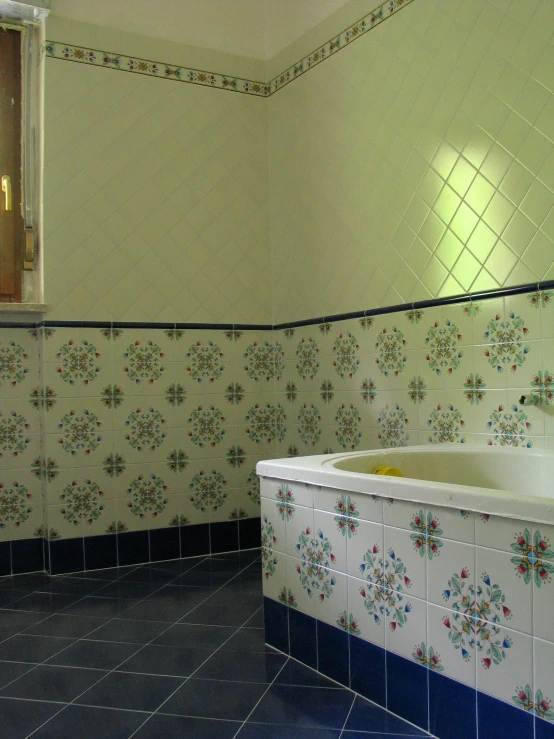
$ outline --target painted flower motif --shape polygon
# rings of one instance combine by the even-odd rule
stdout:
[[[191,522],[184,514],[177,514],[171,518],[169,522],[169,527],[179,527],[187,525]]]
[[[46,458],[39,456],[31,464],[31,470],[34,476],[40,479],[46,480],[48,482],[52,482],[59,474],[59,464],[50,457]]]
[[[408,396],[411,402],[417,405],[422,403],[425,399],[427,395],[427,386],[424,380],[421,376],[414,376],[410,381],[408,385]]]
[[[185,331],[181,329],[174,328],[172,329],[168,329],[164,331],[165,337],[171,341],[177,342],[181,340],[185,335]]]
[[[28,333],[30,337],[37,341],[41,338],[44,338],[46,341],[53,338],[56,332],[55,328],[51,328],[43,326],[38,326],[28,330]]]
[[[232,329],[225,332],[225,338],[226,338],[230,341],[239,341],[242,337],[244,333],[243,331],[236,330]]]
[[[434,671],[439,672],[445,671],[441,663],[441,659],[439,654],[435,652],[434,648],[431,645],[427,651],[427,648],[425,642],[421,642],[421,644],[414,647],[414,652],[411,654],[413,659],[420,664]]]
[[[227,483],[222,474],[214,470],[207,472],[201,470],[198,474],[194,475],[188,489],[192,491],[190,499],[196,509],[206,513],[209,510],[215,511],[223,505],[228,496],[226,489]]]
[[[126,470],[126,461],[122,454],[116,453],[111,453],[105,457],[103,464],[103,469],[106,475],[113,478],[118,477]]]
[[[56,357],[61,364],[56,370],[63,381],[73,385],[79,380],[85,385],[95,380],[100,370],[96,360],[101,358],[94,345],[84,340],[78,344],[72,340],[66,344],[62,345]]]
[[[515,542],[510,545],[516,556],[512,557],[511,562],[515,566],[517,575],[523,578],[525,584],[530,584],[532,576],[538,589],[544,584],[549,584],[552,580],[552,575],[554,571],[554,567],[551,563],[554,558],[554,552],[551,548],[548,538],[541,536],[539,529],[535,530],[532,540],[530,531],[526,528],[522,533],[516,534]]]
[[[238,468],[242,466],[246,460],[246,453],[242,446],[234,445],[230,447],[226,454],[227,463],[234,468]]]
[[[44,389],[37,386],[33,389],[29,395],[29,402],[34,409],[37,410],[43,409],[47,412],[53,409],[57,402],[57,394],[54,389],[47,385]]]
[[[299,456],[299,451],[297,446],[293,444],[292,444],[288,446],[287,451],[287,457],[292,458]]]
[[[534,393],[540,397],[541,401],[548,405],[550,402],[554,401],[554,374],[548,370],[541,371],[539,370],[533,377],[530,383]]]
[[[424,315],[424,311],[422,310],[413,309],[405,313],[406,318],[411,325],[416,325],[420,323]]]
[[[276,506],[278,514],[283,521],[291,520],[294,516],[295,508],[294,504],[295,500],[293,492],[289,485],[283,482],[278,488],[275,497],[277,501]]]
[[[554,292],[549,290],[538,290],[534,292],[527,295],[528,300],[530,305],[535,307],[537,309],[541,308],[546,308],[553,300],[554,296]]]
[[[339,628],[348,633],[356,635],[360,635],[361,631],[358,627],[358,622],[350,612],[350,615],[347,611],[343,611],[336,620],[336,624]]]
[[[103,338],[109,341],[115,341],[123,336],[123,330],[118,328],[108,328],[100,329],[100,333]]]
[[[503,320],[498,314],[490,321],[484,334],[485,340],[491,344],[484,352],[491,366],[502,372],[505,367],[509,367],[513,372],[526,361],[526,356],[531,348],[527,345],[523,345],[522,341],[530,331],[525,327],[523,319],[511,312],[507,320]]]
[[[63,416],[60,423],[58,425],[61,435],[58,441],[64,451],[74,456],[80,451],[87,455],[96,450],[102,440],[102,436],[99,432],[101,424],[97,416],[93,413],[85,409],[80,414],[73,410]]]
[[[207,381],[212,383],[221,376],[225,368],[222,362],[224,355],[216,344],[210,341],[204,344],[201,342],[191,345],[186,356],[188,363],[187,369],[192,379],[201,382]]]
[[[230,513],[228,517],[229,520],[241,520],[247,518],[248,518],[248,514],[246,512],[243,508],[234,508]]]
[[[207,445],[214,447],[223,440],[226,432],[222,425],[226,420],[218,409],[212,406],[205,410],[200,406],[192,412],[187,423],[193,427],[188,434],[194,444],[201,448]]]
[[[80,485],[77,481],[74,481],[63,489],[60,499],[63,504],[61,512],[65,520],[77,526],[82,520],[90,525],[93,521],[98,519],[105,507],[101,502],[104,493],[95,482],[88,479]]]
[[[407,446],[410,436],[406,431],[409,421],[404,410],[397,404],[391,408],[388,404],[381,410],[377,420],[380,427],[380,431],[378,437],[383,448],[390,448],[403,446]]]
[[[113,386],[110,384],[105,387],[101,392],[101,401],[106,408],[113,409],[117,408],[122,405],[124,397],[124,392],[122,388],[114,384]]]
[[[298,359],[296,366],[298,373],[303,380],[312,379],[316,376],[320,366],[317,356],[320,353],[317,344],[313,338],[302,338],[296,349],[296,355]]]
[[[459,434],[466,425],[459,410],[452,405],[448,405],[444,410],[440,404],[431,413],[430,417],[427,422],[427,426],[431,429],[431,433],[428,438],[429,442],[434,443],[456,442],[465,443],[465,438]]]
[[[173,407],[179,407],[183,405],[186,401],[187,397],[187,392],[184,387],[184,386],[179,383],[171,383],[165,391],[165,399],[168,404]]]
[[[376,398],[376,391],[377,389],[374,381],[370,378],[365,378],[361,384],[360,391],[362,399],[366,404],[370,404],[374,402]]]
[[[126,523],[120,520],[116,521],[114,520],[109,524],[105,530],[105,533],[108,534],[125,533],[124,532],[128,531],[128,527]]]
[[[477,405],[484,400],[487,392],[483,389],[487,386],[483,378],[477,373],[470,373],[464,383],[464,394],[467,401],[473,405]]]
[[[153,451],[162,445],[166,436],[163,427],[166,422],[161,413],[152,407],[144,411],[140,408],[130,413],[125,425],[128,430],[125,437],[131,447],[140,452],[144,449],[149,449]]]
[[[147,476],[141,475],[131,481],[130,486],[127,490],[130,500],[127,504],[133,514],[143,519],[150,513],[153,519],[163,512],[169,501],[165,496],[165,492],[167,488],[162,478],[154,474]]]
[[[414,533],[409,536],[414,543],[414,548],[423,558],[426,552],[430,561],[434,556],[440,554],[439,549],[443,547],[443,543],[439,537],[442,536],[443,532],[439,525],[438,519],[429,510],[426,517],[422,509],[418,513],[414,514],[410,527]]]
[[[324,323],[319,324],[318,328],[321,334],[325,336],[329,334],[332,328],[332,324],[327,322],[322,322]]]
[[[450,374],[460,366],[460,361],[463,355],[462,351],[458,350],[458,343],[462,340],[462,336],[458,331],[456,325],[447,320],[442,328],[437,321],[429,330],[424,343],[429,347],[429,351],[425,358],[428,361],[430,369],[440,376],[444,372]]]
[[[356,519],[360,515],[355,502],[349,495],[343,493],[337,500],[334,510],[337,514],[334,518],[338,530],[344,536],[351,538],[357,533],[359,523]]]
[[[368,582],[368,586],[362,586],[360,593],[364,600],[364,606],[372,618],[375,625],[380,625],[382,617],[387,617],[392,631],[402,627],[407,623],[409,614],[412,609],[411,604],[405,600],[406,590],[411,587],[411,583],[406,566],[391,547],[385,558],[379,554],[379,548],[376,544],[366,551],[359,569],[362,576]]]
[[[315,446],[321,437],[321,432],[320,425],[321,417],[316,406],[312,404],[304,404],[300,409],[298,416],[299,432],[300,439],[307,445]]]
[[[374,322],[374,318],[372,317],[365,317],[361,319],[360,318],[359,323],[360,327],[365,331],[369,330],[372,326]]]
[[[246,417],[247,428],[246,432],[252,442],[259,443],[264,441],[268,443],[275,439],[281,442],[285,439],[286,429],[285,423],[286,417],[283,407],[278,403],[274,405],[267,403],[263,405],[257,404],[250,408]]]
[[[12,525],[17,528],[28,520],[33,509],[29,502],[33,497],[26,487],[18,482],[13,482],[12,486],[7,486],[3,483],[0,483],[0,530],[4,529],[8,525]]]
[[[490,418],[486,425],[489,430],[493,435],[493,438],[488,440],[488,445],[495,445],[532,448],[532,442],[525,439],[526,432],[531,431],[532,425],[528,420],[527,414],[516,405],[512,406],[510,411],[504,411],[504,407],[501,405],[491,413]]]
[[[166,458],[166,463],[168,467],[172,472],[179,473],[184,471],[188,466],[189,462],[189,458],[185,451],[180,449],[173,449]]]
[[[333,364],[338,375],[343,379],[347,377],[351,378],[358,370],[360,362],[357,356],[359,347],[354,336],[350,333],[340,334],[334,343],[333,350],[335,357]]]
[[[249,475],[246,481],[246,491],[247,495],[251,498],[252,502],[259,505],[261,500],[261,495],[260,480],[254,469]]]
[[[296,385],[294,382],[291,381],[286,384],[285,395],[286,399],[290,402],[294,402],[296,400],[298,393]]]
[[[320,396],[324,403],[330,403],[334,397],[334,388],[333,383],[329,380],[324,380],[320,386]]]
[[[322,602],[332,594],[336,581],[336,576],[330,569],[334,564],[336,558],[332,552],[332,546],[329,540],[320,529],[315,535],[311,537],[311,531],[308,527],[300,534],[295,549],[300,560],[296,567],[300,582],[310,599],[315,593],[318,600]]]
[[[280,379],[284,370],[284,352],[281,344],[277,343],[273,345],[266,341],[261,344],[255,342],[247,347],[244,357],[246,361],[245,369],[250,379],[257,381],[264,379],[268,381],[272,379]]]
[[[336,427],[335,434],[340,445],[345,449],[349,449],[354,450],[360,443],[362,437],[362,433],[359,429],[359,425],[362,420],[356,407],[352,404],[341,404],[338,409],[335,418]]]
[[[450,603],[454,613],[443,618],[443,624],[448,630],[449,639],[455,649],[460,650],[462,656],[465,661],[471,661],[471,651],[484,653],[483,666],[488,670],[493,664],[498,666],[507,656],[506,652],[513,646],[511,639],[501,634],[500,622],[511,618],[511,611],[505,604],[505,595],[497,584],[492,584],[490,578],[485,572],[482,576],[481,583],[475,588],[469,581],[469,568],[463,568],[459,574],[455,573],[448,581],[448,588],[443,591],[443,599]]]
[[[533,700],[533,693],[529,683],[524,687],[516,687],[516,695],[512,696],[513,702],[519,707],[528,712],[545,720],[554,721],[554,713],[552,700],[544,696],[542,690],[538,689]]]
[[[262,547],[262,566],[263,578],[266,580],[274,576],[278,559],[276,554],[274,548],[278,541],[273,526],[265,515],[262,519],[261,545]]]
[[[481,311],[484,303],[477,301],[478,302],[471,301],[466,303],[461,306],[461,310],[464,316],[468,318],[473,318],[477,316]]]
[[[243,401],[245,396],[245,392],[244,387],[240,384],[235,382],[231,382],[227,387],[224,393],[225,399],[232,405],[239,405]]]
[[[139,340],[130,345],[122,357],[129,362],[123,369],[131,380],[138,384],[145,381],[152,385],[156,380],[160,379],[165,369],[162,363],[164,356],[159,345],[149,341],[143,346]]]
[[[284,330],[284,335],[286,339],[290,340],[294,337],[295,333],[295,329],[293,328],[288,328]]]
[[[291,588],[283,587],[280,591],[278,595],[278,601],[282,604],[292,608],[297,608],[296,596],[293,594]]]
[[[394,327],[389,332],[385,327],[379,335],[375,346],[378,354],[376,361],[379,369],[383,375],[387,377],[390,375],[398,376],[403,370],[407,361],[407,355],[403,352],[407,344],[403,332]]]
[[[6,347],[0,347],[0,379],[8,381],[14,387],[25,379],[25,375],[28,373],[28,369],[24,364],[28,358],[28,356],[21,345],[17,344],[11,340]]]

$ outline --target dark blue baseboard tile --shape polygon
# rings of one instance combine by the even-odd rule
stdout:
[[[239,546],[240,550],[257,548],[261,547],[261,517],[251,518],[243,519],[239,521]]]
[[[386,657],[387,673],[387,709],[424,730],[428,730],[428,676],[429,672],[427,668],[391,652],[387,651]]]
[[[318,650],[318,671],[345,686],[349,686],[349,633],[321,621],[317,621],[317,628]]]
[[[7,576],[11,575],[11,549],[10,542],[8,541],[6,542],[0,542],[0,577]]]
[[[30,539],[13,540],[5,542],[0,542],[0,576],[5,576],[44,571],[45,567],[44,547],[44,543],[41,537],[35,537]]]
[[[157,562],[165,560],[180,559],[180,534],[179,527],[170,527],[172,528],[152,529],[149,532],[150,556],[150,562]]]
[[[290,656],[316,670],[318,669],[317,648],[317,621],[313,618],[292,608],[289,608],[289,626]]]
[[[350,685],[351,689],[368,699],[384,707],[386,706],[386,650],[370,643],[353,635],[350,635]]]
[[[238,521],[222,522],[210,523],[210,549],[212,554],[223,552],[236,551],[239,549],[239,530]]]
[[[103,569],[117,567],[117,537],[114,533],[107,535],[102,535],[87,537],[84,538],[84,551],[85,555],[84,560],[86,570]]]
[[[500,700],[479,692],[477,696],[478,726],[479,736],[488,739],[505,739],[509,737],[517,737],[517,739],[533,739],[535,719],[534,715]]]
[[[554,722],[549,721],[542,719],[538,717],[535,717],[535,739],[554,739]]]
[[[440,673],[428,671],[429,687],[429,707],[430,733],[444,739],[475,739],[477,735],[477,693],[475,689],[455,681]]]
[[[210,552],[210,528],[209,524],[196,524],[198,525],[180,527],[180,536],[181,558],[199,556]]]
[[[150,561],[149,534],[148,530],[117,533],[118,561],[119,566],[125,566],[145,563]]]
[[[84,538],[75,538],[73,539],[61,539],[48,542],[49,556],[49,574],[56,575],[85,570],[84,549]]]
[[[264,597],[264,617],[265,639],[266,643],[283,652],[289,655],[289,608],[269,598]]]

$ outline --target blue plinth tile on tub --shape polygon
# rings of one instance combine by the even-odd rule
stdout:
[[[289,627],[288,618],[289,608],[266,597],[264,600],[264,614],[265,636],[266,643],[287,654],[289,653]]]
[[[477,735],[477,699],[476,690],[457,681],[451,679],[440,673],[429,671],[429,704],[430,732],[442,739],[474,739]]]
[[[534,715],[490,696],[479,692],[477,700],[478,712],[478,724],[479,736],[489,739],[506,739],[506,737],[517,737],[517,739],[533,739],[534,733]]]
[[[387,709],[419,727],[428,730],[428,669],[395,654],[389,651],[386,658],[387,670]]]
[[[308,615],[290,608],[289,613],[290,649],[290,655],[301,662],[317,670],[317,621]]]
[[[317,621],[317,628],[318,650],[318,663],[320,672],[343,685],[349,686],[349,646],[348,633],[321,621]]]
[[[351,634],[350,639],[350,688],[356,692],[382,706],[386,706],[386,653],[384,649]]]

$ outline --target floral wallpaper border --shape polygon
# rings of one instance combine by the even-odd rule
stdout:
[[[48,57],[112,69],[180,82],[199,85],[266,98],[347,46],[415,0],[388,0],[362,18],[289,67],[269,82],[251,80],[230,75],[148,60],[136,57],[48,40],[44,44],[44,52]]]

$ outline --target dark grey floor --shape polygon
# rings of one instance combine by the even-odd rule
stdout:
[[[81,739],[203,737],[254,739],[337,739],[341,737],[426,736],[422,732],[264,644],[261,575],[258,551],[91,572],[52,578],[39,574],[0,579],[0,736],[4,739],[24,738]]]

